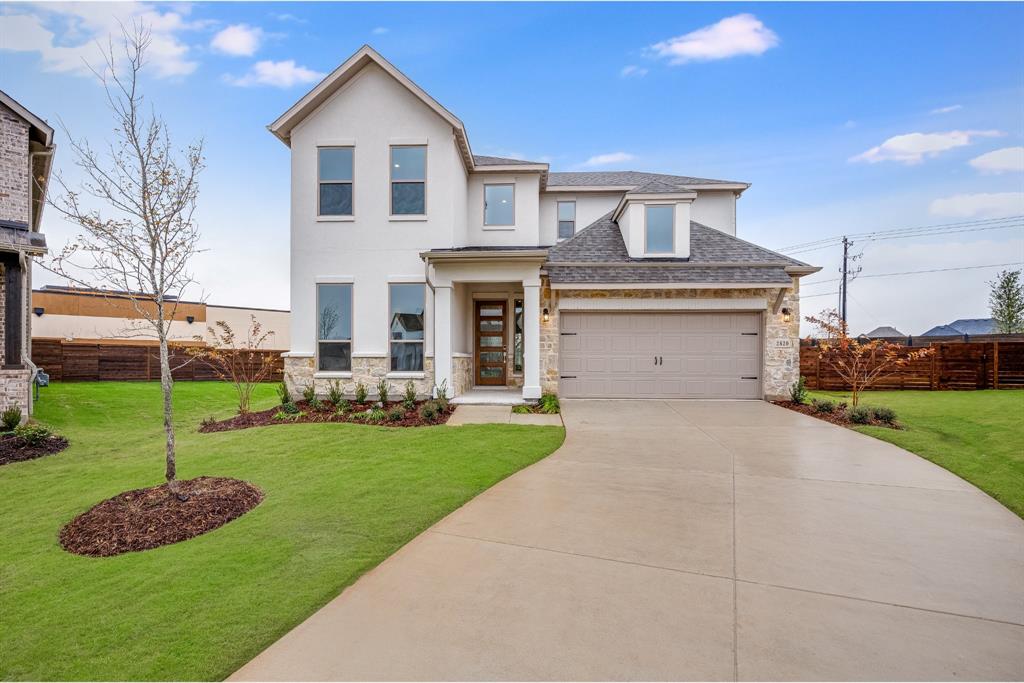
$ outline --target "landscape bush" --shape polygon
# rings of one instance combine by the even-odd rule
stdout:
[[[412,380],[410,380],[406,383],[403,398],[403,404],[406,409],[412,409],[415,405],[417,395],[415,386]]]
[[[376,385],[378,398],[381,403],[386,403],[391,392],[391,386],[387,379],[383,378]]]
[[[12,406],[5,410],[0,415],[0,425],[3,431],[13,431],[20,425],[22,417],[22,412],[20,407],[16,406]]]
[[[525,404],[513,405],[512,412],[516,414],[529,414],[533,412],[531,406]]]
[[[790,394],[792,402],[799,405],[806,404],[808,393],[806,387],[806,379],[801,375],[798,380],[790,387]]]
[[[280,404],[284,405],[292,402],[292,398],[285,382],[281,382],[276,388],[277,394],[278,395]]]
[[[855,424],[869,424],[872,416],[872,410],[865,406],[856,406],[851,408],[847,412],[847,416],[850,421]]]
[[[876,420],[888,424],[893,424],[896,420],[896,414],[893,409],[886,407],[878,406],[880,407],[874,407],[870,410]]]
[[[15,435],[25,441],[28,445],[35,446],[41,445],[53,435],[52,431],[43,425],[32,423],[23,425],[19,426],[14,430]]]
[[[558,397],[554,394],[548,393],[542,395],[539,402],[539,406],[540,412],[547,414],[558,414],[560,411],[560,405]]]
[[[334,380],[329,383],[328,394],[328,399],[333,406],[337,407],[344,400],[344,396],[339,380]]]
[[[441,409],[439,402],[435,400],[431,400],[423,403],[420,407],[418,413],[420,418],[425,421],[434,421],[440,413]]]
[[[830,414],[834,412],[836,407],[835,403],[826,399],[814,399],[812,402],[812,406],[816,413]]]
[[[368,395],[368,390],[366,386],[361,382],[356,384],[354,392],[355,402],[361,405],[366,403]]]
[[[392,422],[396,422],[400,421],[405,418],[406,412],[405,408],[402,406],[395,406],[387,411],[387,420]]]

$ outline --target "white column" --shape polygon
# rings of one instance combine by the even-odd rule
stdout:
[[[540,282],[523,281],[524,297],[524,376],[523,399],[535,399],[541,397],[540,374]]]
[[[435,385],[440,386],[446,379],[448,390],[448,397],[453,398],[454,392],[452,364],[452,286],[434,286],[434,363]]]

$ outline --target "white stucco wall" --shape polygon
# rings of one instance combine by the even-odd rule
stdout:
[[[466,176],[450,125],[376,65],[369,65],[292,131],[291,282],[291,351],[303,354],[315,352],[315,286],[318,281],[351,281],[353,285],[353,355],[384,356],[388,349],[388,282],[425,281],[425,271],[419,253],[428,249],[455,246],[458,234],[465,234],[466,210]],[[427,144],[426,219],[390,218],[389,149],[392,144]],[[354,145],[353,218],[347,220],[317,219],[317,147],[333,144]],[[428,287],[426,297],[426,355],[432,355],[432,295]]]
[[[623,196],[623,192],[588,193],[550,192],[543,192],[540,198],[540,217],[539,228],[540,244],[546,246],[554,244],[557,240],[557,201],[576,201],[576,231],[578,232],[614,209]]]
[[[469,178],[467,204],[467,219],[468,233],[465,245],[470,246],[535,246],[539,244],[538,226],[539,204],[539,173],[518,174],[473,173]],[[510,226],[487,226],[483,225],[484,211],[484,186],[488,184],[515,184],[514,197],[515,201],[514,224]]]
[[[699,190],[692,206],[691,213],[691,219],[706,226],[715,228],[730,235],[736,236],[736,206],[737,198],[734,191],[709,191]]]

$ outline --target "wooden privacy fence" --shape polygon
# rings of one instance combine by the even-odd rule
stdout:
[[[1013,388],[1024,388],[1024,341],[988,341],[982,342],[941,342],[929,344],[936,351],[931,357],[912,361],[894,371],[871,388],[882,390],[916,389],[923,390],[963,390]],[[818,347],[804,342],[800,350],[800,368],[809,389],[846,390],[850,388],[827,363],[821,361]],[[903,352],[909,353],[929,345],[915,343],[914,347],[903,347]]]
[[[159,347],[156,342],[92,342],[42,338],[34,338],[32,342],[32,361],[50,375],[51,380],[66,381],[111,381],[160,380]],[[174,381],[202,381],[219,379],[211,368],[204,361],[195,359],[187,353],[187,345],[170,344],[170,362]],[[253,353],[272,356],[274,368],[269,380],[281,381],[283,377],[283,359],[279,350],[261,350]]]

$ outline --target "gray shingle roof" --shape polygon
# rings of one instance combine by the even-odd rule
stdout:
[[[665,194],[678,193],[684,189],[677,184],[667,182],[660,180],[652,180],[632,189],[630,192],[642,194]]]
[[[634,188],[653,181],[658,181],[674,186],[721,184],[747,184],[734,181],[632,171],[601,171],[597,172],[551,172],[548,176],[547,187],[595,186],[605,186]]]
[[[883,338],[890,338],[905,337],[908,336],[892,326],[879,326],[861,336],[864,336],[870,338],[882,337]]]
[[[633,283],[658,282],[677,283],[688,282],[771,283],[786,282],[791,278],[785,271],[785,266],[803,266],[807,264],[771,251],[696,222],[691,222],[690,258],[636,259],[629,257],[618,226],[608,213],[569,239],[550,248],[545,269],[554,283]]]
[[[474,164],[478,166],[510,165],[533,164],[542,164],[543,162],[530,161],[492,156],[480,155],[473,155]]]

